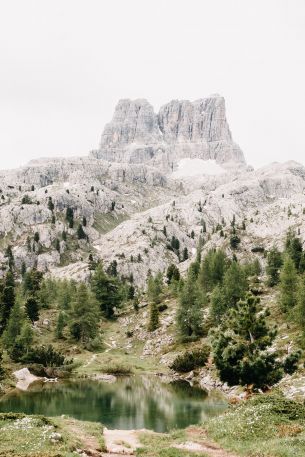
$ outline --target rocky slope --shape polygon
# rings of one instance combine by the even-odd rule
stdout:
[[[5,251],[8,245],[12,245],[17,268],[34,266],[56,276],[81,278],[87,278],[89,255],[103,260],[106,266],[115,260],[119,273],[127,277],[133,276],[137,284],[144,286],[148,271],[165,270],[170,263],[177,263],[183,272],[194,256],[200,236],[204,240],[204,250],[214,246],[222,246],[230,252],[230,223],[235,215],[241,242],[236,253],[240,258],[262,254],[251,252],[261,245],[266,248],[275,243],[280,243],[289,227],[296,229],[304,240],[305,168],[298,163],[272,164],[255,171],[246,165],[243,154],[234,142],[226,119],[224,99],[218,95],[196,101],[173,101],[162,107],[157,115],[146,100],[121,100],[118,104],[112,121],[105,127],[99,149],[90,153],[89,157],[62,159],[44,159],[33,161],[23,168],[0,172],[0,260],[3,272],[7,266]],[[66,217],[67,208],[73,209],[74,225],[70,228]],[[80,238],[76,235],[80,223],[86,235]],[[173,239],[179,240],[179,249],[173,249]],[[188,160],[188,167],[180,166]]]

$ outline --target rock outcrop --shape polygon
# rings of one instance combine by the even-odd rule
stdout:
[[[150,162],[155,165],[162,166],[164,171],[172,170],[178,159],[186,157],[200,158],[204,160],[212,159],[223,165],[245,165],[244,156],[238,145],[233,142],[226,116],[224,97],[214,95],[205,99],[200,99],[195,102],[174,100],[161,107],[159,113],[155,114],[151,105],[145,100],[121,100],[116,107],[112,121],[104,129],[99,149],[90,153],[93,157],[109,161],[135,163]]]

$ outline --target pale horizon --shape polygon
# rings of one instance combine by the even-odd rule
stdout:
[[[305,3],[301,0],[274,0],[253,2],[249,0],[209,1],[190,0],[142,2],[138,0],[103,2],[96,0],[54,0],[2,1],[0,21],[0,56],[2,65],[0,77],[0,149],[1,157],[0,170],[24,165],[31,160],[47,157],[86,156],[90,150],[97,148],[104,125],[111,120],[117,101],[122,98],[146,98],[156,109],[173,99],[195,100],[217,92],[226,99],[227,117],[234,141],[239,144],[248,163],[256,168],[272,162],[296,161],[305,164],[304,108],[305,104]]]

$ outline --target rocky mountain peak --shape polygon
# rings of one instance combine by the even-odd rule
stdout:
[[[179,159],[187,157],[208,160],[212,159],[221,164],[245,164],[245,160],[242,152],[238,145],[233,142],[232,137],[226,117],[225,99],[217,94],[209,97],[200,99],[192,102],[187,100],[173,100],[161,107],[157,115],[154,111],[152,105],[145,99],[132,100],[126,99],[120,100],[117,105],[111,122],[106,125],[102,137],[99,149],[90,153],[93,157],[110,161],[119,162],[139,163],[151,161],[155,163],[162,163],[163,167],[172,168]]]

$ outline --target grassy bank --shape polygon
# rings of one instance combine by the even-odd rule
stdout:
[[[50,419],[43,416],[27,416],[23,414],[13,413],[0,414],[0,456],[7,457],[16,456],[43,457],[73,457],[79,456],[78,449],[88,449],[88,448],[104,450],[105,448],[102,432],[103,433],[101,424],[86,422],[80,422],[74,419],[66,418],[54,418]]]

